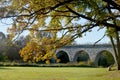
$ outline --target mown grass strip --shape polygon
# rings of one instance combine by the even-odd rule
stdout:
[[[105,68],[88,68],[70,67],[66,68],[68,67],[58,67],[60,68],[54,67],[0,67],[0,80],[120,80],[120,72],[118,71],[107,71],[107,69]]]

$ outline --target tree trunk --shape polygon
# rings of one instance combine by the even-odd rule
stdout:
[[[116,35],[117,45],[117,53],[118,51],[117,56],[118,54],[117,61],[117,66],[119,71],[120,69],[120,44],[119,35],[118,31],[116,31]]]
[[[118,58],[117,65],[117,69],[120,70],[120,58]]]
[[[120,69],[120,45],[119,32],[118,33],[117,28],[113,28],[115,29],[115,32],[116,36],[114,36],[116,40],[116,46],[113,40],[113,37],[110,36],[110,37],[112,44],[114,50],[117,63],[117,67],[119,71]],[[112,15],[113,15],[112,11],[108,8],[109,13]],[[116,19],[113,19],[114,24],[116,24]],[[106,1],[107,1],[108,0],[106,0]],[[109,6],[109,5],[108,4],[108,6]]]
[[[112,36],[109,36],[112,46],[115,56],[115,58],[116,62],[118,58],[118,55],[116,54],[118,54],[116,49],[116,45],[115,44]]]
[[[112,46],[114,51],[115,56],[117,65],[117,69],[120,70],[120,43],[119,34],[117,30],[115,31],[116,35],[116,39],[115,37],[116,41],[116,44],[115,44],[112,36],[109,36],[109,37],[111,41]]]

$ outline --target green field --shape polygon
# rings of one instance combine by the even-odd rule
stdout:
[[[120,80],[120,71],[107,71],[107,69],[105,68],[87,68],[71,67],[0,67],[0,80]]]

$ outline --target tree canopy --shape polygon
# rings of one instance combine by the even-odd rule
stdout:
[[[116,30],[116,31],[120,31],[120,1],[118,0],[43,0],[1,0],[0,18],[1,19],[11,19],[13,23],[12,22],[12,27],[8,29],[8,32],[12,35],[10,35],[12,39],[17,36],[18,36],[23,32],[27,30],[29,31],[29,34],[31,38],[30,42],[25,46],[27,47],[29,44],[29,48],[30,46],[32,47],[34,42],[34,47],[35,46],[39,46],[42,50],[47,51],[44,53],[51,53],[51,49],[53,50],[62,46],[69,44],[75,39],[79,37],[82,37],[82,33],[84,33],[91,30],[92,28],[97,27],[104,28],[102,27],[112,28]],[[41,32],[46,32],[51,34],[52,36],[53,37],[43,36],[42,38],[36,35],[40,33]],[[27,52],[24,47],[20,53],[23,56],[21,57],[25,57],[26,53],[28,54],[30,53],[29,51]],[[44,48],[40,45],[44,45],[45,46]],[[33,55],[34,53],[35,52],[30,52],[33,53],[30,55]],[[49,46],[51,48],[45,48]],[[35,43],[40,43],[38,44],[35,45]],[[40,54],[39,51],[38,54]],[[57,35],[60,34],[59,36]]]

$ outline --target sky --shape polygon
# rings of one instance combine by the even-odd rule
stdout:
[[[75,41],[79,44],[93,44],[104,36],[106,29],[104,28],[99,30],[99,27],[97,27],[93,29],[92,30],[91,32],[87,32],[84,34],[83,34],[82,38],[75,39],[77,40]],[[109,37],[105,36],[102,40],[97,43],[98,44],[110,43]]]
[[[0,32],[2,32],[6,34],[7,34],[7,28],[11,26],[12,25],[8,25],[0,22]]]
[[[101,29],[98,31],[99,28],[97,27],[93,29],[92,30],[91,32],[87,32],[84,34],[83,35],[81,38],[77,38],[75,41],[78,43],[76,44],[93,44],[97,41],[102,38],[105,33],[106,28],[105,30],[105,28]],[[7,34],[7,28],[11,26],[9,25],[8,25],[0,23],[0,32],[2,32],[6,34]],[[106,35],[101,41],[100,40],[98,44],[110,43],[110,41],[108,37]]]

